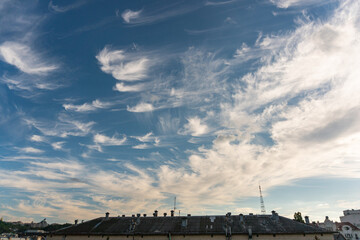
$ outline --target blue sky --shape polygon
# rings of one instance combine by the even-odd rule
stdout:
[[[291,217],[295,211],[300,211],[312,220],[323,220],[327,215],[336,221],[346,208],[359,208],[359,202],[360,142],[360,81],[360,3],[356,1],[285,0],[109,1],[21,1],[1,0],[0,6],[0,215],[6,220],[38,221],[46,217],[50,223],[94,218],[108,211],[113,215],[160,212],[168,212],[173,206],[173,198],[177,196],[177,208],[184,214],[260,213],[258,185],[262,186],[267,211],[276,210],[282,215]]]

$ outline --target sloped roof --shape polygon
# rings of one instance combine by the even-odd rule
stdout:
[[[232,235],[237,234],[248,234],[250,230],[254,234],[289,234],[334,233],[310,224],[304,224],[281,216],[275,215],[244,215],[242,222],[239,215],[227,216],[188,216],[160,217],[111,217],[107,218],[103,217],[94,219],[80,224],[61,229],[52,233],[56,235],[130,235],[134,234],[139,235],[161,235],[170,233],[176,235],[191,234],[224,234],[231,229]]]

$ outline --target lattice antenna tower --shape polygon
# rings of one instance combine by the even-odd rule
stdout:
[[[259,186],[260,198],[261,212],[262,214],[266,214],[266,212],[263,198],[260,184]]]

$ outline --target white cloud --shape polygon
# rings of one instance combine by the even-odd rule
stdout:
[[[65,110],[69,111],[84,112],[95,111],[99,109],[103,109],[108,108],[113,105],[111,104],[113,103],[105,102],[101,102],[101,101],[97,99],[89,103],[85,103],[81,105],[67,104],[63,104],[63,106],[65,109]]]
[[[149,103],[143,103],[143,102],[138,104],[133,107],[131,107],[127,106],[127,111],[132,112],[146,112],[153,111],[154,109],[153,105]]]
[[[189,134],[193,136],[200,136],[208,133],[209,131],[209,129],[207,125],[203,123],[203,122],[199,117],[195,116],[196,117],[189,118],[187,119],[188,123],[184,125],[184,129],[179,131],[180,134]]]
[[[153,141],[154,137],[152,132],[147,133],[146,135],[142,136],[135,136],[132,138],[134,138],[142,142],[148,142]]]
[[[124,11],[121,15],[121,16],[124,20],[126,23],[130,23],[131,21],[131,20],[139,18],[142,11],[141,10],[137,11],[133,11],[128,9]]]
[[[108,74],[112,74],[113,77],[118,80],[129,81],[133,81],[145,79],[147,77],[147,73],[150,66],[150,61],[147,57],[137,56],[130,54],[126,53],[122,50],[111,50],[106,47],[100,51],[96,57],[99,62],[101,66],[101,70]]]
[[[149,144],[138,144],[140,145],[136,145],[131,148],[135,149],[147,149],[151,147]]]
[[[50,145],[52,146],[54,150],[61,150],[63,146],[63,144],[66,142],[55,142]]]
[[[26,147],[22,148],[17,148],[21,151],[27,153],[42,153],[45,151],[36,148],[30,147]]]
[[[56,65],[50,64],[41,58],[40,55],[32,51],[29,46],[25,45],[21,43],[13,42],[5,42],[0,45],[0,58],[7,63],[16,67],[23,72],[29,74],[43,75],[52,72],[58,68]]]
[[[122,83],[117,83],[114,88],[114,90],[121,92],[137,92],[141,91],[145,89],[145,85],[143,84],[129,85],[125,85],[125,84],[121,82]]]
[[[160,139],[157,137],[151,132],[150,132],[142,136],[132,136],[132,138],[134,138],[141,142],[146,143],[152,143],[153,145],[158,146],[160,142]],[[149,148],[152,146],[148,144],[142,144],[134,147],[132,148],[142,149]]]
[[[95,122],[84,122],[76,120],[72,118],[65,114],[60,114],[58,118],[54,122],[34,120],[35,119],[24,119],[26,124],[33,127],[37,129],[46,136],[55,136],[64,138],[70,136],[85,136],[90,133]]]
[[[116,136],[110,137],[105,136],[107,135],[97,134],[94,137],[94,142],[98,144],[100,144],[106,146],[117,146],[124,145],[124,144],[126,141],[126,136],[120,139],[115,137]]]
[[[38,142],[44,142],[45,140],[46,139],[42,136],[38,135],[33,135],[30,139],[31,141]]]

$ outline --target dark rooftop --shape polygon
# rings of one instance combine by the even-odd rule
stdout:
[[[161,235],[170,233],[179,235],[188,234],[224,234],[230,231],[232,235],[237,234],[249,234],[249,232],[253,234],[292,234],[331,233],[333,232],[309,224],[305,224],[283,217],[279,216],[275,213],[272,215],[238,215],[204,216],[143,217],[102,217],[98,218],[53,232],[54,235],[130,235],[134,234],[139,235]]]

